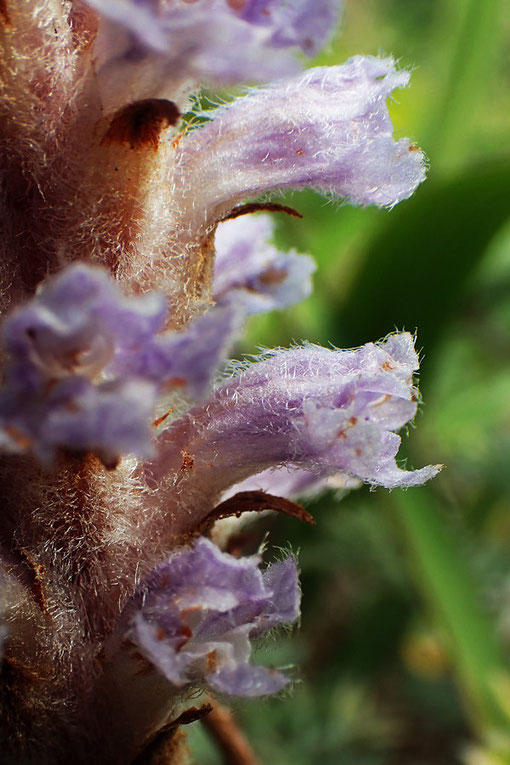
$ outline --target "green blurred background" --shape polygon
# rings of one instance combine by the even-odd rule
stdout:
[[[443,461],[445,471],[427,487],[396,492],[357,490],[341,498],[331,493],[308,507],[317,519],[317,527],[305,527],[290,519],[276,519],[268,537],[271,545],[300,550],[303,588],[303,616],[300,630],[261,646],[258,660],[280,666],[293,665],[300,681],[287,697],[235,704],[236,715],[264,765],[502,765],[510,762],[510,3],[506,0],[348,0],[340,34],[317,63],[338,63],[355,54],[392,54],[413,71],[411,88],[397,92],[391,110],[397,136],[410,136],[424,149],[430,161],[429,178],[412,198],[390,212],[341,206],[310,193],[292,194],[287,201],[302,212],[305,220],[278,219],[277,243],[313,254],[318,262],[314,296],[298,307],[251,321],[244,351],[303,339],[345,348],[378,339],[396,328],[415,331],[422,356],[420,387],[425,401],[401,453],[412,467]],[[190,747],[199,765],[217,765],[222,760],[198,723],[190,727]]]

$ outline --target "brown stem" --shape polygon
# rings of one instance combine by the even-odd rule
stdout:
[[[212,702],[212,711],[205,717],[201,721],[204,726],[222,753],[225,765],[261,765],[243,733],[240,729],[231,711],[217,702]]]

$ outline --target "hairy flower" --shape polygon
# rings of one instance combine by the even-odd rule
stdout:
[[[272,352],[225,382],[202,407],[192,409],[187,416],[177,421],[159,436],[157,459],[146,466],[147,480],[157,483],[166,473],[176,471],[181,462],[183,451],[193,457],[193,473],[180,475],[172,489],[183,497],[190,513],[214,501],[231,486],[265,470],[285,465],[318,472],[319,478],[341,472],[367,483],[391,488],[420,484],[437,474],[440,466],[431,466],[414,471],[401,470],[394,461],[401,439],[395,432],[415,417],[417,406],[417,392],[413,384],[413,374],[419,366],[411,334],[392,335],[379,345],[368,344],[354,351],[330,350],[313,346]]]
[[[221,223],[218,227],[215,237],[216,258],[213,287],[214,297],[217,303],[235,303],[241,305],[247,313],[257,313],[289,306],[307,297],[312,291],[311,275],[315,270],[315,262],[308,255],[299,255],[293,251],[286,253],[277,250],[269,241],[272,234],[272,222],[268,216],[244,218],[239,218]]]
[[[409,196],[424,178],[423,154],[406,139],[394,141],[386,100],[394,89],[408,84],[409,73],[396,70],[393,60],[368,57],[354,57],[341,66],[314,68],[293,79],[279,81],[213,111],[209,122],[183,137],[177,151],[176,182],[184,198],[193,196],[194,216],[198,224],[216,218],[242,200],[275,189],[312,187],[322,192],[345,198],[356,204],[373,204],[390,207]]]
[[[96,0],[86,0],[88,5],[98,11],[110,22],[102,31],[96,44],[99,62],[99,78],[106,78],[111,86],[113,79],[120,84],[126,81],[137,90],[136,97],[142,97],[143,89],[172,88],[172,95],[189,92],[202,84],[230,84],[246,81],[261,81],[291,73],[299,67],[298,51],[314,56],[330,36],[341,6],[341,0],[295,0],[289,3],[278,0],[196,0],[192,3],[177,0],[161,3],[150,0],[111,0],[107,3]]]
[[[166,563],[160,565],[142,586],[143,597],[139,595],[137,599],[141,606],[128,605],[127,611],[132,613],[132,638],[146,657],[177,687],[191,683],[207,686],[222,693],[244,696],[262,695],[277,692],[289,682],[281,673],[261,667],[255,667],[249,663],[251,651],[250,639],[263,634],[278,624],[295,622],[299,614],[299,589],[295,560],[290,557],[279,563],[274,563],[261,573],[259,569],[260,557],[238,559],[220,552],[208,539],[200,538],[191,549],[178,552]]]
[[[151,420],[158,391],[164,386],[187,390],[196,395],[204,392],[225,352],[236,321],[235,311],[229,308],[212,310],[206,320],[200,317],[180,332],[158,333],[164,328],[166,313],[165,299],[154,293],[127,299],[104,270],[77,264],[45,283],[32,300],[13,312],[4,322],[4,344],[9,360],[6,370],[6,383],[0,390],[0,446],[12,452],[21,452],[32,447],[43,462],[52,461],[55,448],[64,448],[73,452],[94,451],[107,463],[115,462],[122,454],[129,453],[147,457],[151,454]]]

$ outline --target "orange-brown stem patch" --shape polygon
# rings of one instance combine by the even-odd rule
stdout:
[[[210,713],[202,719],[202,723],[220,750],[225,765],[259,765],[259,761],[246,737],[238,725],[231,711],[226,707],[214,701]]]
[[[0,18],[3,23],[7,26],[11,26],[11,22],[7,7],[7,3],[6,0],[0,0]]]

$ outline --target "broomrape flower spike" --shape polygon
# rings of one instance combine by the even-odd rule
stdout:
[[[424,155],[406,139],[393,140],[386,99],[410,78],[388,58],[356,57],[342,65],[299,72],[304,55],[314,55],[329,39],[340,0],[108,0],[1,0],[0,5],[0,156],[2,177],[0,257],[1,362],[0,405],[0,640],[2,644],[0,739],[2,762],[56,764],[150,762],[151,743],[163,728],[172,738],[192,691],[245,697],[277,693],[290,681],[287,673],[251,663],[252,640],[299,617],[298,573],[294,556],[263,568],[260,556],[236,558],[224,551],[239,514],[273,509],[310,521],[306,510],[279,495],[295,498],[332,486],[415,486],[436,475],[438,465],[407,472],[396,465],[400,429],[414,418],[419,397],[412,378],[419,366],[411,335],[401,333],[351,351],[305,346],[267,352],[250,364],[228,367],[227,358],[249,315],[288,306],[310,294],[314,262],[307,254],[281,252],[273,245],[270,212],[293,210],[256,198],[272,191],[309,187],[351,203],[390,207],[411,194],[424,177]],[[207,113],[199,126],[180,123],[199,87],[258,83],[276,78]],[[178,742],[172,739],[173,762],[179,762]]]

